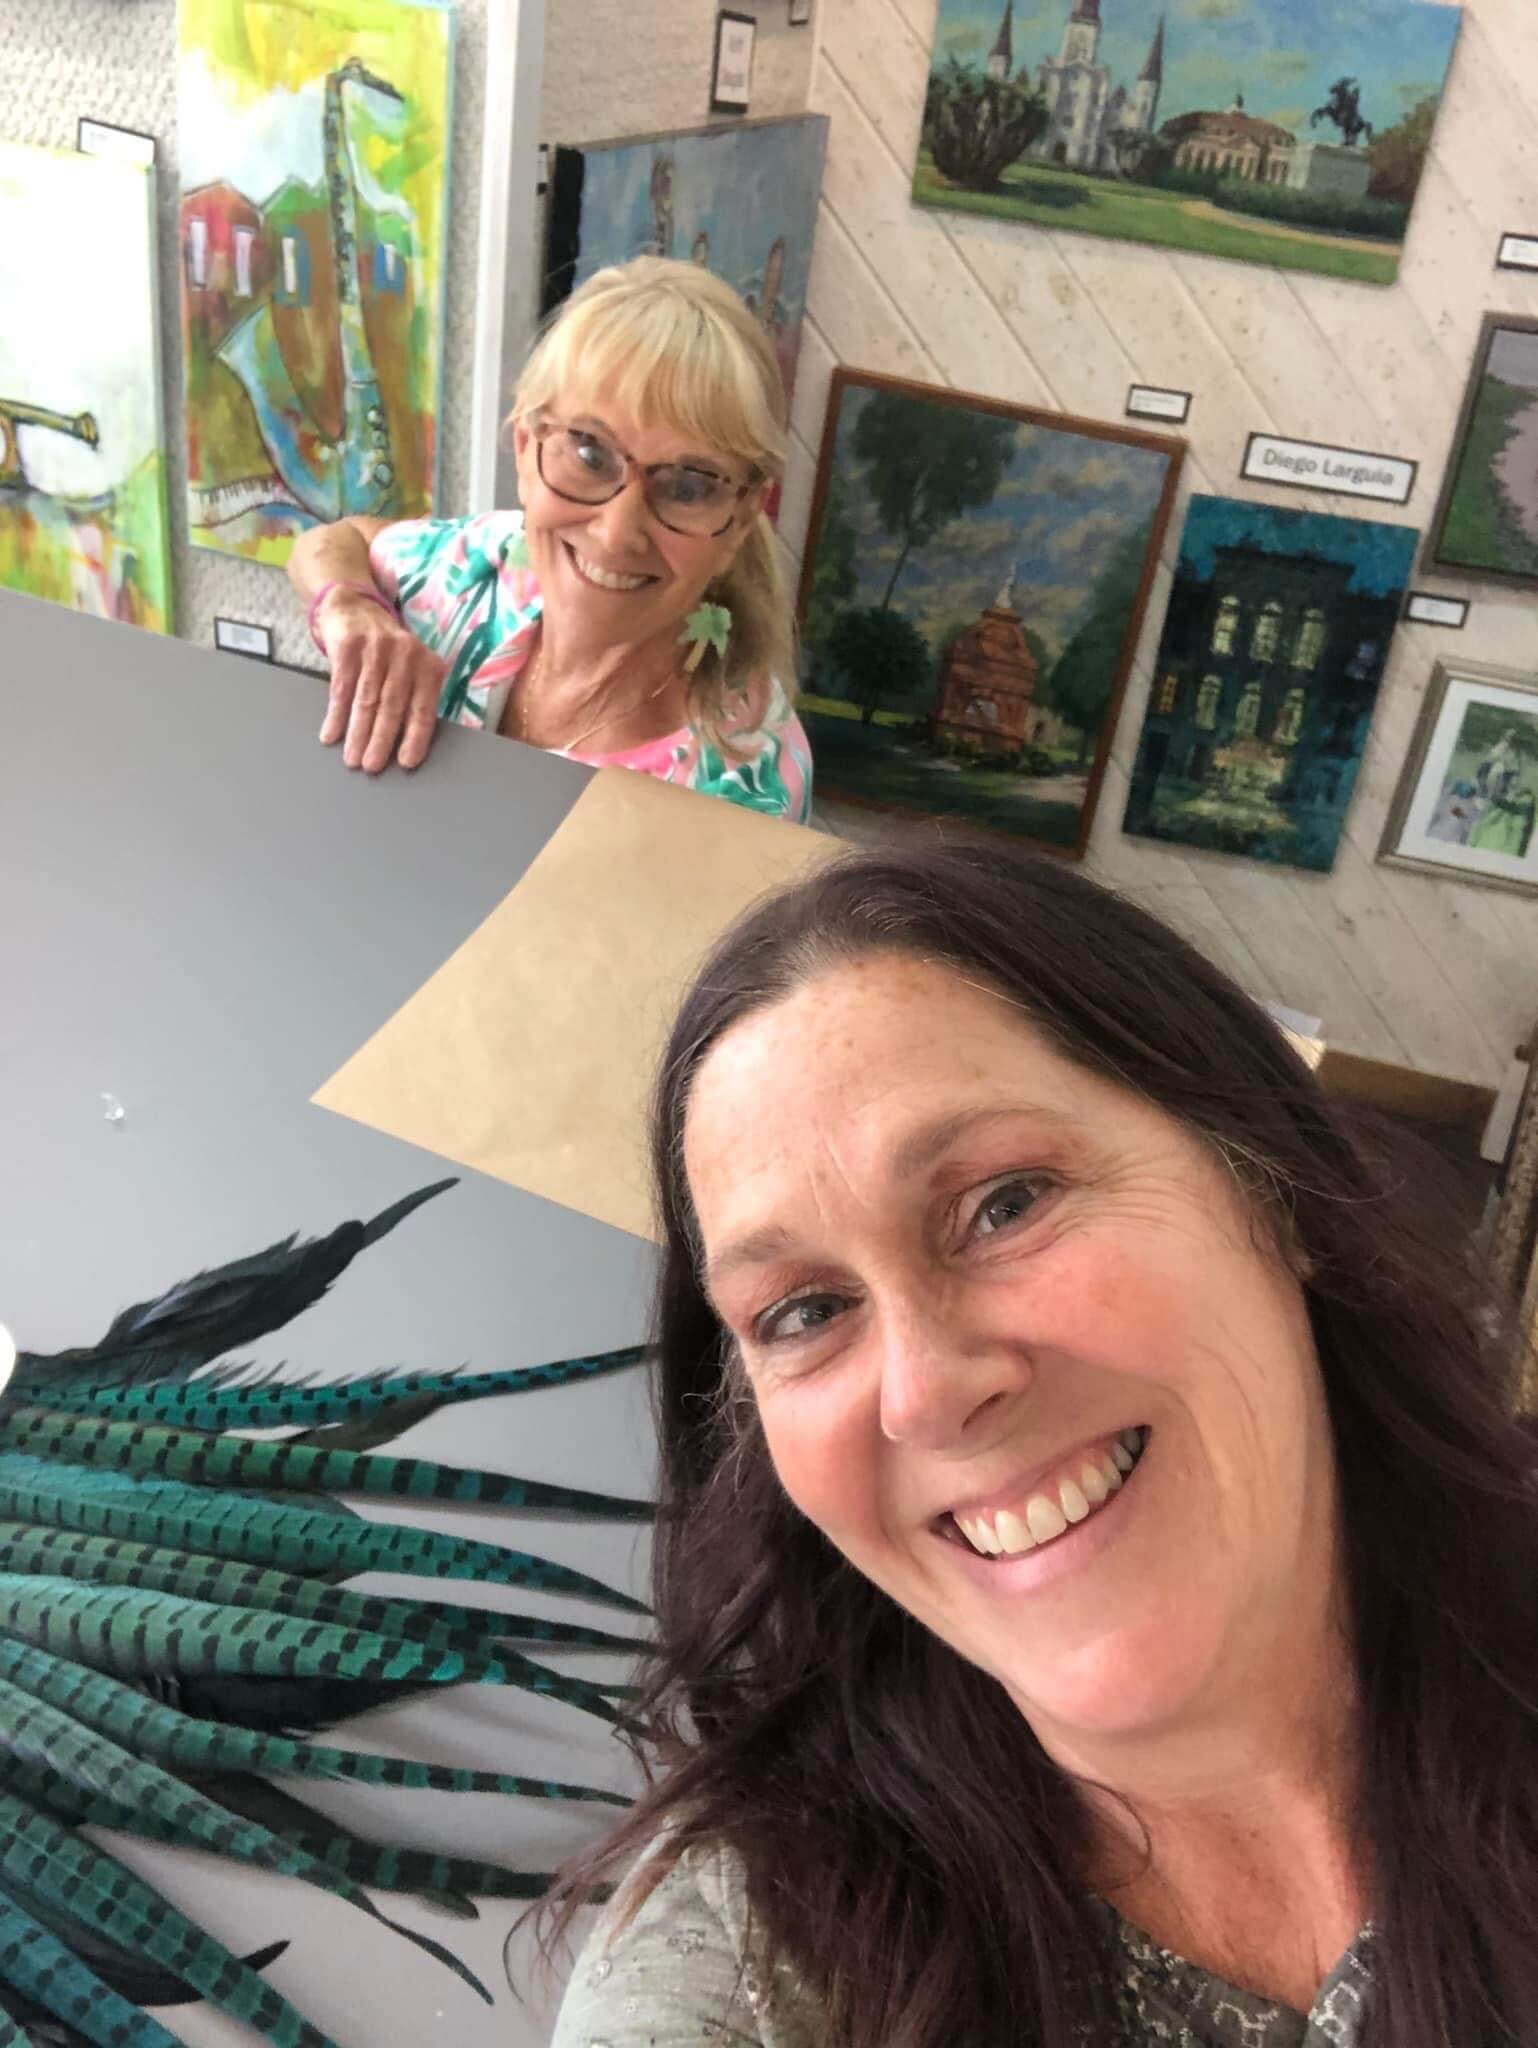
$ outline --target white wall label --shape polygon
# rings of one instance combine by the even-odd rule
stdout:
[[[1184,424],[1190,415],[1193,394],[1184,391],[1134,384],[1130,389],[1126,403],[1126,413],[1130,416],[1151,418]]]
[[[1428,592],[1413,591],[1408,594],[1405,613],[1406,619],[1412,622],[1460,630],[1466,625],[1470,607],[1469,601],[1438,596]]]
[[[154,136],[81,116],[77,123],[77,150],[82,153],[114,158],[148,166],[156,164],[157,146]]]
[[[273,641],[271,628],[216,616],[214,623],[214,642],[219,649],[267,661],[273,659]]]
[[[1504,269],[1538,272],[1538,237],[1509,234],[1502,236],[1497,259],[1497,267]]]
[[[1352,449],[1256,433],[1250,436],[1240,474],[1242,479],[1404,505],[1412,494],[1419,464],[1414,461]]]

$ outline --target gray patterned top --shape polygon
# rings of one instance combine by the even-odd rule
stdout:
[[[686,1856],[653,1892],[627,1927],[615,1932],[613,1908],[594,1930],[578,1959],[558,2020],[551,2048],[821,2048],[816,2003],[785,1965],[766,1979],[748,1955],[746,1895],[739,1864],[726,1852]],[[1105,1907],[1119,1953],[1115,2037],[1085,2048],[1329,2048],[1358,2048],[1370,1986],[1370,1929],[1365,1931],[1325,1981],[1309,2016],[1236,1988],[1167,1952]]]

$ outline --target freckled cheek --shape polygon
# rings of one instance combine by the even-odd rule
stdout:
[[[840,1548],[851,1552],[880,1540],[881,1523],[877,1473],[869,1447],[849,1428],[840,1428],[834,1415],[787,1414],[784,1404],[771,1401],[760,1404],[765,1437],[781,1484],[796,1507]]]

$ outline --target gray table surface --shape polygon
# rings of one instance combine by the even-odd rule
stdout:
[[[311,1106],[308,1097],[501,901],[566,813],[591,771],[518,746],[451,728],[418,774],[364,779],[316,744],[323,692],[312,678],[111,625],[0,591],[0,922],[6,990],[0,1018],[0,1318],[32,1349],[92,1341],[120,1307],[204,1266],[254,1250],[293,1229],[316,1233],[452,1170],[433,1156]],[[633,1341],[644,1333],[653,1254],[635,1239],[472,1173],[357,1262],[322,1304],[252,1353],[330,1375],[382,1366],[502,1368]],[[511,1951],[521,2002],[504,1981],[501,1944],[515,1914],[487,1903],[473,1928],[404,1904],[400,1916],[449,1943],[498,1994],[493,2011],[404,1944],[304,1886],[135,1847],[131,1859],[242,1947],[285,1936],[293,1946],[271,1973],[344,2048],[394,2048],[441,2039],[463,2048],[514,2048],[548,2039],[551,1991],[529,1978],[526,1940]],[[602,1383],[448,1411],[401,1439],[414,1451],[627,1493],[650,1490],[654,1456],[640,1373]],[[501,1690],[460,1688],[444,1699],[358,1722],[349,1739],[427,1757],[627,1785],[626,1759],[578,1716]],[[332,1810],[436,1846],[542,1868],[596,1830],[590,1813],[472,1797],[326,1793]],[[632,1530],[458,1513],[455,1528],[547,1554],[643,1590],[644,1542]],[[165,2016],[194,2048],[251,2038],[201,2006]]]

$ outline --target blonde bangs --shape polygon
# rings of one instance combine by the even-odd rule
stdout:
[[[769,478],[783,474],[786,438],[785,397],[778,362],[768,337],[732,288],[697,265],[652,257],[597,272],[562,308],[534,348],[514,394],[515,416],[553,405],[570,413],[615,406],[646,426],[666,426],[699,446],[699,452],[719,451],[747,462]]]

